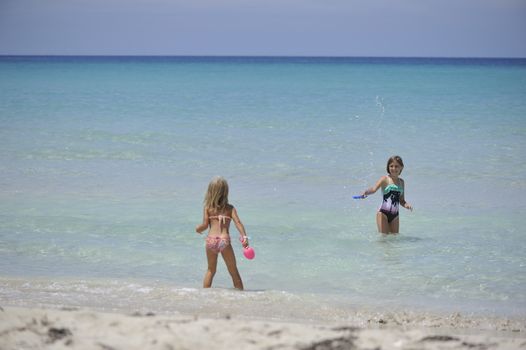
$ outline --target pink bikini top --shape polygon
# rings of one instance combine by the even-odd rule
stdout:
[[[227,220],[231,220],[232,218],[226,215],[218,215],[216,216],[210,216],[209,219],[217,219],[220,223],[225,224],[227,223]]]

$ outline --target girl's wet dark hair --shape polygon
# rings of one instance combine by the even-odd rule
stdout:
[[[400,172],[401,175],[404,166],[402,158],[399,156],[395,156],[397,155],[393,156],[388,159],[386,169],[388,174],[390,174],[389,169],[390,164],[394,162],[395,161],[400,164],[402,168]]]

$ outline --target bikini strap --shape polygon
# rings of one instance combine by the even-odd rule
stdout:
[[[231,217],[230,217],[226,215],[219,215],[215,216],[211,216],[208,218],[213,219],[218,219],[219,222],[225,225],[227,220],[231,220]]]

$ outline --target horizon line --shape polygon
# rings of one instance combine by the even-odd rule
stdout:
[[[308,58],[331,59],[346,59],[350,58],[363,59],[520,59],[526,59],[526,56],[511,56],[513,57],[505,56],[370,56],[364,55],[352,56],[338,55],[334,56],[328,55],[235,55],[206,55],[184,54],[0,54],[0,57],[95,57],[130,57],[173,58]]]

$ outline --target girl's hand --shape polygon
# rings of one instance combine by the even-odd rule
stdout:
[[[200,226],[202,225],[197,225],[195,229],[196,231],[196,233],[201,234],[202,234],[202,232],[204,231],[200,230]]]
[[[413,208],[411,204],[407,203],[405,203],[404,207],[409,210],[412,211],[413,211]]]
[[[246,248],[249,246],[248,239],[248,237],[246,236],[239,237],[243,247]]]

